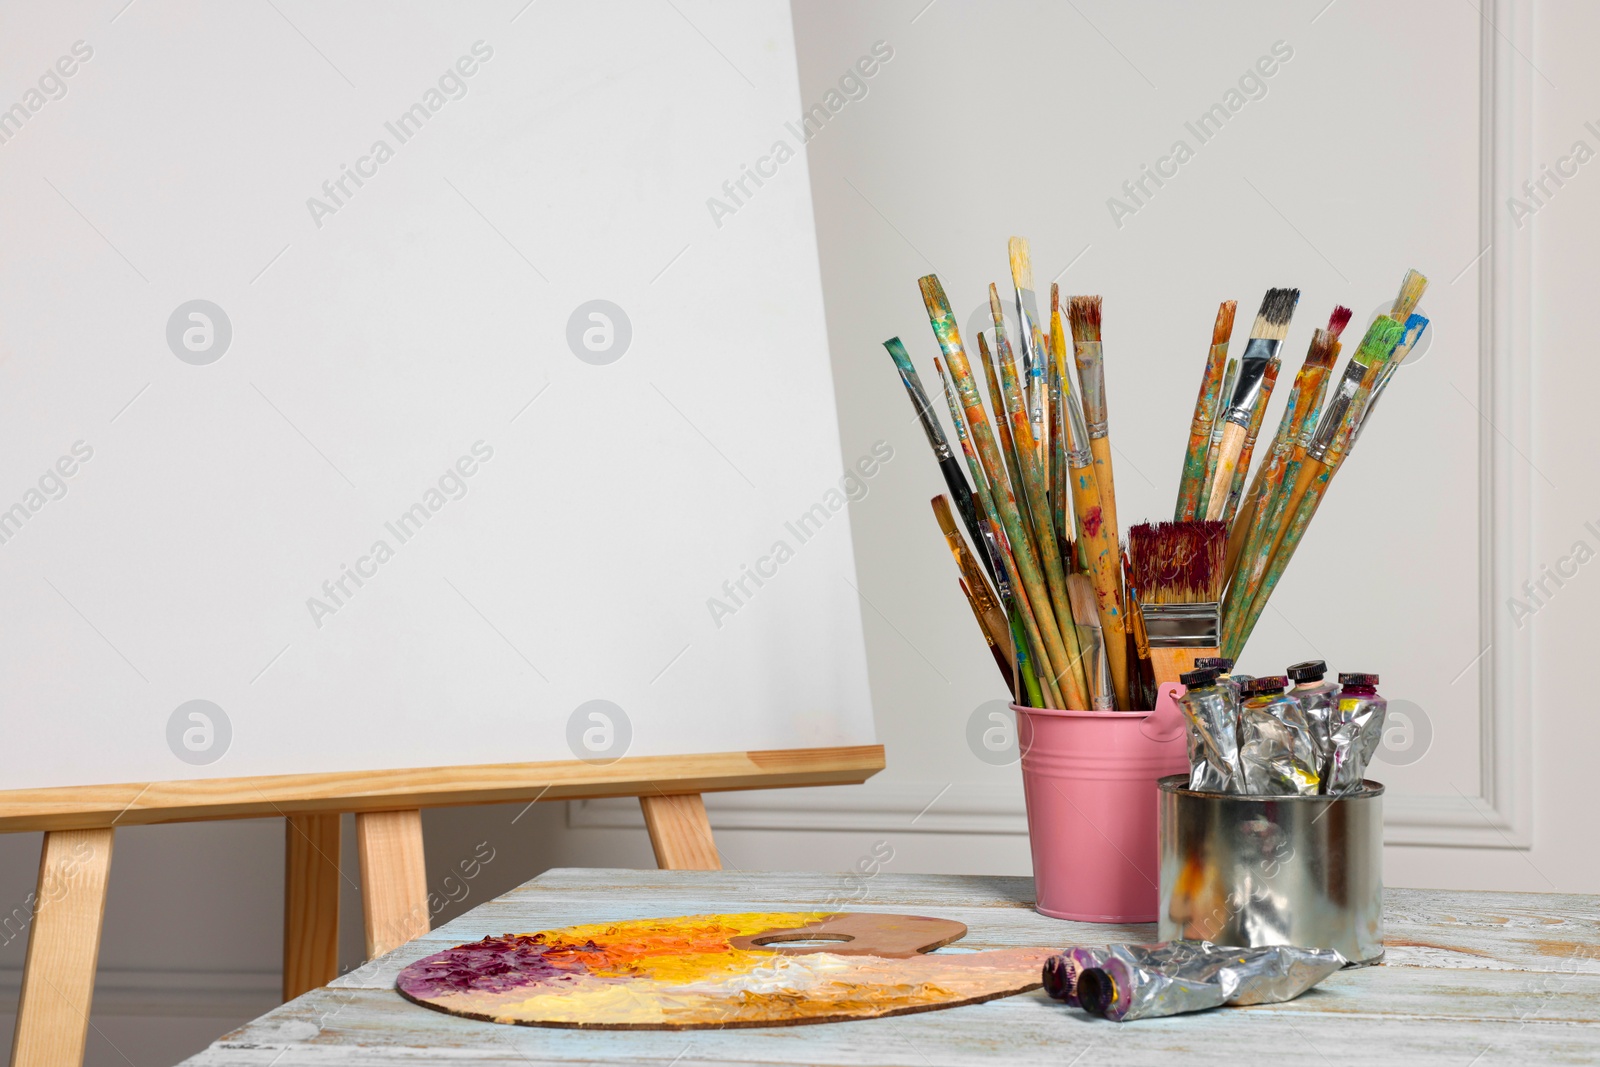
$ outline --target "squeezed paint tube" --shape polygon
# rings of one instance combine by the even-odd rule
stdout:
[[[1245,948],[1219,946],[1206,941],[1174,941],[1152,945],[1113,945],[1099,952],[1076,949],[1079,961],[1095,965],[1081,967],[1076,974],[1073,995],[1086,1012],[1116,1021],[1130,1021],[1208,1009],[1225,1004],[1250,1005],[1292,1000],[1346,964],[1344,957],[1335,950],[1276,946]]]
[[[1188,748],[1191,770],[1189,788],[1197,791],[1219,793],[1243,792],[1238,760],[1237,701],[1232,691],[1219,682],[1216,668],[1204,668],[1179,675],[1187,690],[1181,700],[1187,724]]]
[[[1331,773],[1330,758],[1332,754],[1331,729],[1340,690],[1338,685],[1326,679],[1326,663],[1321,659],[1292,664],[1285,672],[1294,684],[1288,695],[1298,702],[1308,723],[1317,755],[1317,770],[1322,779],[1322,790],[1326,792]]]
[[[1328,781],[1323,792],[1336,794],[1360,789],[1366,768],[1380,741],[1386,716],[1387,701],[1377,693],[1378,674],[1340,673],[1341,691],[1337,706],[1332,713],[1329,734]]]
[[[1256,678],[1244,686],[1245,699],[1239,714],[1239,761],[1244,784],[1243,792],[1253,795],[1316,795],[1322,782],[1317,749],[1308,720],[1298,701],[1283,692],[1289,680],[1283,676]]]

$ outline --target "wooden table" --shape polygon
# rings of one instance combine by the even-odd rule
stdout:
[[[1113,1064],[1242,1065],[1272,1060],[1302,1064],[1440,1064],[1481,1067],[1510,1063],[1594,1063],[1600,1060],[1600,899],[1596,896],[1407,890],[1387,890],[1387,958],[1382,966],[1343,971],[1293,1002],[1117,1025],[1051,1001],[1038,991],[967,1007],[859,1022],[720,1031],[592,1032],[497,1025],[454,1018],[405,1002],[391,988],[398,969],[423,956],[479,937],[603,920],[696,913],[841,907],[934,915],[961,920],[971,929],[960,945],[977,948],[1152,940],[1154,926],[1100,926],[1047,919],[1031,911],[1032,880],[1000,877],[879,875],[863,883],[843,875],[815,874],[566,869],[552,871],[377,960],[252,1022],[187,1062],[194,1065],[412,1065],[444,1061],[460,1065],[597,1064],[900,1064],[922,1067],[950,1064]]]

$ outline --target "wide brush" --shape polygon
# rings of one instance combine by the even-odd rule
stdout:
[[[1214,324],[1211,343],[1191,424],[1190,436],[1180,480],[1179,492],[1174,514],[1174,521],[1191,520],[1195,518],[1204,484],[1210,441],[1221,399],[1221,389],[1228,348],[1236,314],[1237,301],[1229,300],[1220,304]]]
[[[1181,674],[1191,669],[1195,658],[1217,655],[1220,642],[1219,602],[1221,598],[1226,540],[1226,527],[1219,521],[1198,521],[1137,525],[1129,530],[1130,581],[1138,590],[1155,683],[1177,683]]]
[[[1263,399],[1262,391],[1268,365],[1277,357],[1277,351],[1287,334],[1299,295],[1299,289],[1270,289],[1264,297],[1247,346],[1240,359],[1238,376],[1224,418],[1224,433],[1205,512],[1206,519],[1220,519],[1226,510],[1235,472],[1255,409]]]

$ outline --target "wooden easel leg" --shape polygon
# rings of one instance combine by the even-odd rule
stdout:
[[[640,796],[640,803],[658,866],[667,870],[721,870],[721,864],[701,795],[695,794]]]
[[[284,932],[282,992],[285,1002],[330,982],[338,975],[338,929],[340,886],[340,817],[339,813],[287,816],[286,821]]]
[[[356,822],[363,896],[366,949],[369,958],[380,956],[430,930],[420,810],[410,810],[356,814]]]
[[[114,830],[107,828],[46,832],[44,839],[12,1051],[11,1067],[79,1067],[84,1055],[104,910]]]

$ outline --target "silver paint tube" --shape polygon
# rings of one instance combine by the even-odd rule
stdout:
[[[1342,692],[1332,716],[1329,733],[1330,743],[1328,782],[1324,791],[1330,795],[1359,789],[1368,765],[1380,742],[1385,722],[1387,701],[1376,692],[1377,675],[1340,674]]]
[[[1316,767],[1322,779],[1321,790],[1326,793],[1331,772],[1330,760],[1332,755],[1331,730],[1340,689],[1338,685],[1326,679],[1326,663],[1320,659],[1291,665],[1286,672],[1296,685],[1287,694],[1298,702],[1308,723],[1317,755]]]
[[[1244,791],[1238,756],[1237,700],[1232,691],[1218,682],[1213,671],[1187,673],[1180,677],[1199,683],[1187,689],[1181,701],[1187,723],[1188,746],[1191,769],[1190,788],[1198,791],[1218,793],[1240,793]]]
[[[1321,782],[1317,749],[1306,717],[1297,701],[1281,693],[1250,697],[1243,703],[1239,718],[1239,761],[1244,782],[1243,792],[1253,795],[1316,795]]]
[[[1105,950],[1101,964],[1080,970],[1074,987],[1078,1002],[1086,1011],[1116,1021],[1131,1021],[1208,1009],[1225,1004],[1250,1005],[1292,1000],[1346,964],[1344,957],[1334,950],[1276,946],[1245,948],[1219,946],[1206,941],[1177,941],[1148,945],[1114,945]]]

